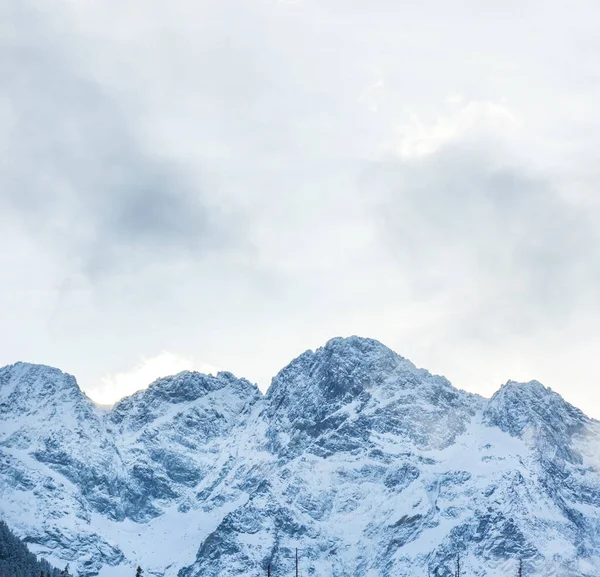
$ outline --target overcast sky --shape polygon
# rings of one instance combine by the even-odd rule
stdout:
[[[593,416],[600,417],[600,95],[598,3],[594,1],[362,0],[0,0],[0,365],[23,360],[53,365],[73,374],[93,399],[110,403],[161,376],[184,369],[229,370],[267,388],[273,375],[296,355],[337,335],[375,337],[418,365],[449,378],[456,386],[490,396],[504,381],[538,379]]]

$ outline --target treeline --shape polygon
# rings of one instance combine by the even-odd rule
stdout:
[[[61,571],[53,567],[43,559],[38,560],[35,554],[31,553],[24,542],[13,533],[4,521],[0,521],[0,577],[59,577],[68,573],[68,569]]]

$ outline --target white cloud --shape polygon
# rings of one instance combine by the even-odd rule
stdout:
[[[483,136],[495,138],[502,135],[505,131],[514,129],[517,125],[517,120],[511,111],[504,105],[500,103],[490,102],[470,101],[459,108],[440,116],[432,124],[424,124],[414,111],[410,113],[410,122],[405,126],[399,127],[402,138],[397,151],[403,160],[412,160],[422,158],[430,155],[440,150],[444,146],[457,141],[477,138]],[[451,106],[462,105],[462,98],[458,95],[450,95],[446,102]]]
[[[194,370],[209,374],[216,374],[217,369],[209,365],[194,362],[191,358],[180,356],[167,351],[163,351],[152,357],[144,357],[131,369],[124,371],[106,375],[98,385],[93,385],[86,389],[86,393],[95,401],[101,404],[112,404],[122,398],[145,388],[156,379],[176,374],[183,371],[190,371]]]

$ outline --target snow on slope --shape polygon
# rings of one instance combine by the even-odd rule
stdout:
[[[600,426],[540,383],[507,383],[489,400],[455,389],[447,380],[424,371],[372,339],[333,339],[323,348],[302,354],[277,375],[265,397],[249,382],[224,372],[215,377],[186,372],[160,380],[107,411],[98,410],[78,388],[73,378],[51,368],[19,364],[0,370],[0,512],[16,530],[56,563],[70,561],[83,575],[129,575],[138,562],[151,574],[184,577],[259,574],[270,561],[275,574],[293,570],[293,549],[301,549],[302,575],[392,575],[430,572],[441,576],[452,574],[454,557],[459,550],[470,575],[498,575],[513,571],[518,558],[523,558],[527,572],[593,575],[600,569]]]

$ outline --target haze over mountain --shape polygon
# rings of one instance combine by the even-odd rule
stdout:
[[[526,573],[592,576],[600,571],[600,425],[538,382],[507,382],[489,399],[454,388],[446,379],[418,368],[374,339],[334,338],[321,348],[303,353],[278,373],[264,396],[251,382],[222,371],[213,377],[187,371],[158,381],[109,408],[98,407],[84,395],[73,377],[51,367],[19,363],[0,369],[0,514],[33,549],[60,567],[69,562],[81,575],[126,576],[140,563],[150,575],[186,577],[260,575],[269,561],[276,576],[292,572],[294,548],[300,551],[302,575],[342,577],[348,575],[454,574],[454,558],[459,551],[468,575],[508,575],[522,558]]]

